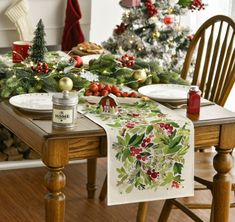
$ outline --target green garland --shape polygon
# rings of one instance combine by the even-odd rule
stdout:
[[[10,64],[5,61],[11,61],[11,54],[2,55],[2,62],[0,58],[0,96],[5,98],[24,93],[45,92],[55,92],[60,91],[58,84],[59,80],[63,77],[67,77],[71,78],[73,82],[74,90],[78,90],[88,86],[90,82],[80,73],[91,73],[97,75],[99,79],[99,81],[105,84],[126,85],[134,89],[137,89],[141,86],[154,83],[165,83],[188,84],[179,77],[179,73],[174,71],[164,70],[157,61],[146,62],[140,59],[136,59],[134,64],[131,68],[123,67],[119,59],[110,54],[103,54],[98,59],[90,61],[89,65],[85,65],[80,68],[74,67],[74,60],[59,55],[59,53],[53,52],[47,52],[45,58],[45,62],[48,64],[49,72],[45,74],[43,71],[39,72],[32,68],[35,64],[31,61],[27,60],[19,64]],[[134,70],[141,70],[145,70],[147,77],[145,81],[141,83],[133,77]]]

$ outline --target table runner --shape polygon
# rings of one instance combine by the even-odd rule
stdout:
[[[192,122],[188,119],[177,115],[174,112],[152,100],[141,100],[133,104],[119,104],[118,109],[118,113],[107,113],[103,112],[102,107],[97,104],[81,103],[78,106],[78,111],[86,115],[90,119],[104,128],[107,134],[108,182],[107,201],[108,205],[112,205],[156,200],[190,196],[194,195],[194,130]]]

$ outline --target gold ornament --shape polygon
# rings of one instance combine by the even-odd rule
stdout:
[[[64,77],[60,79],[59,82],[59,86],[62,91],[70,91],[73,87],[73,82],[70,78],[66,77]]]
[[[170,7],[166,10],[168,14],[172,14],[174,10],[174,9]]]
[[[152,33],[152,37],[157,39],[158,38],[160,37],[160,32],[158,31],[156,31]]]
[[[147,80],[147,75],[145,70],[144,69],[140,69],[135,71],[134,70],[133,77],[134,79],[141,83],[145,82],[146,78]]]

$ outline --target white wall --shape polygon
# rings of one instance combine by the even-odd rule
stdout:
[[[113,29],[114,29],[116,25],[120,24],[123,11],[123,10],[119,4],[119,0],[92,0],[91,19],[91,21],[90,40],[97,43],[100,43],[106,40],[111,36],[112,36]]]
[[[45,28],[47,45],[60,45],[62,36],[65,17],[66,6],[67,0],[28,0],[30,9],[30,13],[34,27],[38,22],[42,18]],[[18,35],[14,25],[8,18],[4,13],[11,3],[11,0],[0,0],[0,48],[6,47],[10,47],[13,41],[18,40]],[[79,0],[80,5],[82,13],[82,17],[80,21],[81,26],[84,32],[86,39],[89,39],[89,35],[91,19],[91,0]]]

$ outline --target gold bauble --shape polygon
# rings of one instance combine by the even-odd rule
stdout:
[[[62,91],[68,91],[72,90],[73,86],[73,82],[70,78],[66,77],[64,77],[60,79],[59,82],[59,86]]]
[[[141,83],[145,82],[146,78],[147,80],[147,75],[145,70],[143,69],[138,69],[140,70],[135,70],[133,74],[133,78]]]
[[[167,10],[168,15],[169,14],[172,14],[174,10],[173,8],[169,7]]]
[[[158,31],[156,31],[152,33],[152,37],[155,38],[159,38],[160,36],[160,32]]]

